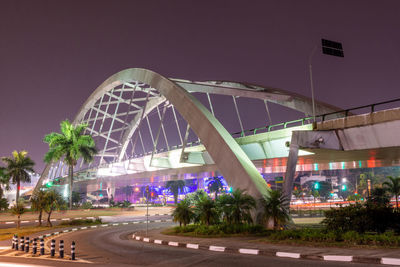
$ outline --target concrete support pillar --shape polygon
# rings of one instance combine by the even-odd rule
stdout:
[[[298,154],[299,150],[298,139],[299,132],[293,132],[291,141],[290,146],[289,154],[287,164],[283,187],[283,193],[286,197],[288,200],[287,207],[289,207],[291,198],[293,185],[294,181],[295,171],[296,173],[296,167],[298,159]]]

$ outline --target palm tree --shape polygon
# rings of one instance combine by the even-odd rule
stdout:
[[[174,197],[174,203],[177,204],[178,196],[180,190],[184,190],[183,189],[185,185],[185,182],[182,180],[171,180],[166,182],[166,188],[170,190]]]
[[[23,202],[19,201],[21,202],[17,202],[11,209],[11,212],[12,214],[17,216],[17,229],[21,228],[20,227],[20,218],[22,214],[26,211],[24,207]]]
[[[9,182],[10,182],[10,178],[8,174],[6,173],[6,169],[4,167],[0,167],[0,200],[2,199],[4,195],[4,191],[6,191],[10,189]]]
[[[199,195],[199,197],[198,201],[196,201],[194,208],[195,217],[195,221],[198,221],[203,224],[209,225],[218,222],[219,217],[219,213],[218,208],[215,201],[211,199],[208,195]]]
[[[288,201],[286,197],[280,191],[272,190],[269,196],[261,199],[260,201],[262,205],[264,212],[262,216],[264,220],[268,223],[271,218],[273,221],[273,226],[275,230],[280,226],[287,222],[289,219],[289,215],[288,211],[285,207]]]
[[[215,192],[215,199],[217,199],[218,195],[218,194],[223,188],[222,178],[220,177],[212,177],[213,182],[210,182],[209,189],[210,192]]]
[[[247,194],[243,193],[243,190],[237,189],[230,195],[225,194],[221,196],[219,203],[224,214],[225,219],[229,223],[240,224],[245,222],[248,223],[252,223],[251,212],[256,206],[256,202],[253,197]]]
[[[9,206],[8,201],[6,198],[1,198],[0,201],[0,210],[7,210]]]
[[[73,125],[67,120],[60,122],[61,134],[53,132],[44,137],[44,142],[49,144],[49,151],[45,154],[44,161],[48,163],[59,160],[64,157],[64,162],[68,165],[69,187],[69,208],[72,209],[73,172],[73,169],[79,159],[83,158],[84,162],[87,163],[92,162],[94,156],[97,152],[93,138],[89,135],[83,135],[84,131],[88,125],[86,124],[80,124],[76,126]]]
[[[28,172],[34,172],[33,166],[36,164],[27,156],[28,152],[24,151],[12,151],[12,157],[3,157],[2,160],[7,164],[6,169],[6,173],[11,179],[12,183],[17,185],[16,192],[16,204],[19,201],[20,185],[21,182],[27,182],[27,183],[31,182],[30,175]]]
[[[59,193],[54,190],[49,190],[51,191],[47,191],[44,196],[44,211],[48,214],[47,221],[47,226],[53,227],[52,226],[51,219],[51,215],[54,210],[59,210],[63,203],[65,203],[62,197]]]
[[[187,197],[180,202],[178,203],[176,208],[175,209],[172,214],[174,223],[175,222],[179,222],[180,226],[183,224],[185,226],[190,223],[193,218],[194,214],[194,213],[191,207],[190,206],[190,201]]]
[[[45,192],[41,190],[37,191],[32,195],[32,196],[30,200],[32,205],[31,206],[34,211],[38,211],[39,212],[38,219],[39,225],[37,226],[41,226],[42,224],[42,218],[43,210],[45,209],[46,205],[46,201],[47,201]]]
[[[398,199],[400,192],[400,177],[394,178],[390,176],[386,177],[390,180],[390,182],[388,181],[384,182],[383,185],[388,187],[388,191],[393,195],[395,196],[396,202],[396,209],[398,209]]]

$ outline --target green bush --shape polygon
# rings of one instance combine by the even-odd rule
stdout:
[[[368,202],[364,204],[359,203],[345,207],[333,208],[325,212],[325,218],[322,222],[328,230],[339,230],[343,232],[354,231],[359,233],[372,232],[383,233],[388,230],[395,230],[396,232],[400,232],[400,213],[396,212],[394,209],[387,205],[377,204],[372,202]]]
[[[8,209],[9,205],[8,200],[5,198],[1,198],[0,201],[0,211],[3,210],[4,210],[4,211]]]
[[[84,209],[92,209],[93,207],[92,203],[88,201],[89,202],[86,202],[82,203],[81,208]]]

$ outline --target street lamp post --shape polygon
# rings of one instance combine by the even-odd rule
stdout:
[[[315,46],[312,51],[309,57],[309,62],[308,60],[309,66],[309,73],[311,89],[312,105],[312,110],[313,122],[315,122],[315,108],[314,91],[313,79],[312,72],[312,58],[315,53],[317,46]]]

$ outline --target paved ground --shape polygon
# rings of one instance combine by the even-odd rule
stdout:
[[[68,246],[73,239],[76,243],[76,253],[81,262],[61,261],[45,259],[24,258],[24,253],[16,257],[9,257],[6,251],[2,252],[0,258],[0,262],[19,262],[45,266],[71,266],[75,265],[98,266],[279,266],[283,267],[308,266],[314,267],[323,265],[326,266],[378,266],[378,265],[331,262],[323,262],[310,260],[282,258],[263,256],[244,255],[198,250],[193,250],[150,244],[134,241],[129,238],[133,232],[144,230],[146,226],[144,224],[136,225],[109,227],[108,228],[69,233],[56,237],[56,240],[63,239],[66,245],[66,253],[68,256],[70,250]],[[154,223],[150,225],[150,229],[165,227],[167,224]]]

